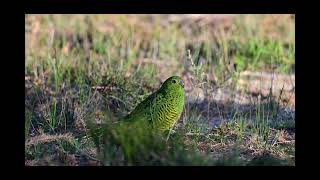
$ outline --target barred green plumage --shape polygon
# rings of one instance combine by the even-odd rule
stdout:
[[[149,121],[153,128],[160,130],[168,130],[172,128],[176,122],[180,117],[183,110],[184,104],[184,87],[183,80],[178,76],[172,76],[165,81],[162,85],[160,89],[149,96],[143,101],[128,115],[123,119],[130,121]]]

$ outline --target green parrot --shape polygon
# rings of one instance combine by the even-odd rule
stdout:
[[[184,84],[182,79],[177,76],[172,76],[163,83],[160,89],[153,93],[140,103],[136,107],[133,111],[123,118],[116,122],[112,123],[107,123],[102,126],[97,127],[93,125],[90,129],[90,133],[99,151],[100,147],[99,145],[100,140],[103,140],[105,145],[105,150],[110,150],[110,143],[115,145],[121,148],[127,160],[131,162],[138,157],[148,157],[150,152],[157,146],[159,148],[163,139],[159,136],[158,131],[161,134],[169,131],[166,140],[168,140],[174,126],[174,125],[181,116],[184,106],[185,99]],[[107,119],[112,119],[111,116],[106,116]]]
[[[171,130],[181,115],[184,107],[185,100],[184,83],[180,76],[173,76],[169,78],[162,84],[161,88],[149,96],[139,104],[137,106],[133,111],[124,118],[124,120],[131,121],[146,122],[150,122],[152,128],[160,131]]]

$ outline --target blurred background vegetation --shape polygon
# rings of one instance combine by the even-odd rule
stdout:
[[[295,26],[295,15],[201,15],[197,14],[181,15],[25,15],[25,157],[26,165],[295,165],[295,160]],[[155,141],[153,135],[147,135],[151,138],[140,141],[148,146],[138,146],[140,152],[129,157],[124,153],[135,145],[123,143],[120,148],[110,139],[102,145],[97,144],[91,130],[97,128],[101,122],[109,124],[107,130],[111,127],[110,120],[115,121],[128,113],[142,100],[160,87],[162,82],[172,75],[179,75],[184,79],[187,100],[183,114],[175,128],[176,132],[168,142]],[[98,147],[103,149],[103,153],[97,152]],[[141,139],[143,133],[135,136]],[[124,131],[119,134],[127,135]]]

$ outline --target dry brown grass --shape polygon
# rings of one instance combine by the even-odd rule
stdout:
[[[74,141],[74,136],[70,133],[65,133],[67,134],[52,135],[46,134],[42,134],[37,136],[31,137],[27,139],[25,145],[26,147],[34,145],[50,143],[50,142],[63,141],[71,143],[75,142]]]

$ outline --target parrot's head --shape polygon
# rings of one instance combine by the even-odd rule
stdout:
[[[183,91],[184,91],[184,83],[181,77],[177,76],[173,76],[169,78],[163,83],[161,88],[165,89],[166,90]]]

